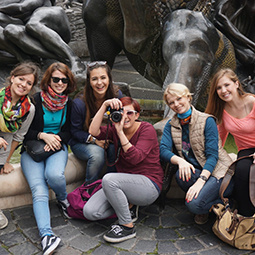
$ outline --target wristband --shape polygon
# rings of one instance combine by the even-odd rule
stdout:
[[[129,140],[126,144],[120,146],[122,146],[123,147],[129,144]]]
[[[199,178],[200,178],[204,181],[207,182],[208,180],[208,178],[206,176],[202,175],[200,175]]]

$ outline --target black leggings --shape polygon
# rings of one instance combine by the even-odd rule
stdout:
[[[251,202],[249,194],[249,179],[250,167],[253,162],[253,158],[251,157],[252,158],[243,159],[239,161],[236,165],[236,168],[234,178],[234,184],[235,182],[234,191],[234,196],[238,204],[238,211],[241,215],[246,216],[252,216],[255,212],[255,208]],[[252,154],[255,152],[255,148],[249,148],[251,149],[246,149],[239,151],[237,157],[239,158],[243,156],[247,156]]]

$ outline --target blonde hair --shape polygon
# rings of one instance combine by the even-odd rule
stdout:
[[[192,99],[192,93],[191,93],[186,85],[179,83],[170,83],[166,88],[164,92],[163,99],[166,104],[168,104],[167,101],[167,97],[169,94],[173,96],[180,97],[186,96],[188,99],[189,97],[191,101]]]

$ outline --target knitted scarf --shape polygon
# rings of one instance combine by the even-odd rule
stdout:
[[[7,132],[11,133],[17,131],[21,126],[23,122],[26,118],[29,112],[31,106],[31,102],[29,97],[26,95],[27,96],[22,96],[18,101],[15,106],[12,106],[12,102],[11,104],[12,98],[11,93],[10,86],[7,87],[0,90],[0,130],[3,132]]]
[[[67,102],[68,98],[68,96],[66,95],[60,95],[55,92],[49,85],[48,87],[48,91],[41,91],[42,103],[45,108],[52,112],[55,112],[64,108]]]

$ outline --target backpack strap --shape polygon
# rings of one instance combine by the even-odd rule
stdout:
[[[252,157],[252,155],[248,155],[250,156],[244,156],[239,158],[232,163],[229,167],[223,179],[220,187],[219,194],[221,198],[225,205],[228,204],[228,198],[224,198],[224,196],[223,195],[231,180],[231,179],[235,172],[236,163],[241,160],[243,159]],[[252,164],[251,168],[252,166],[255,169],[255,164]],[[255,181],[255,170],[254,171],[254,183]],[[255,196],[254,198],[254,203],[255,201]],[[254,194],[255,191],[254,190],[253,193]],[[255,186],[254,189],[255,190]]]

